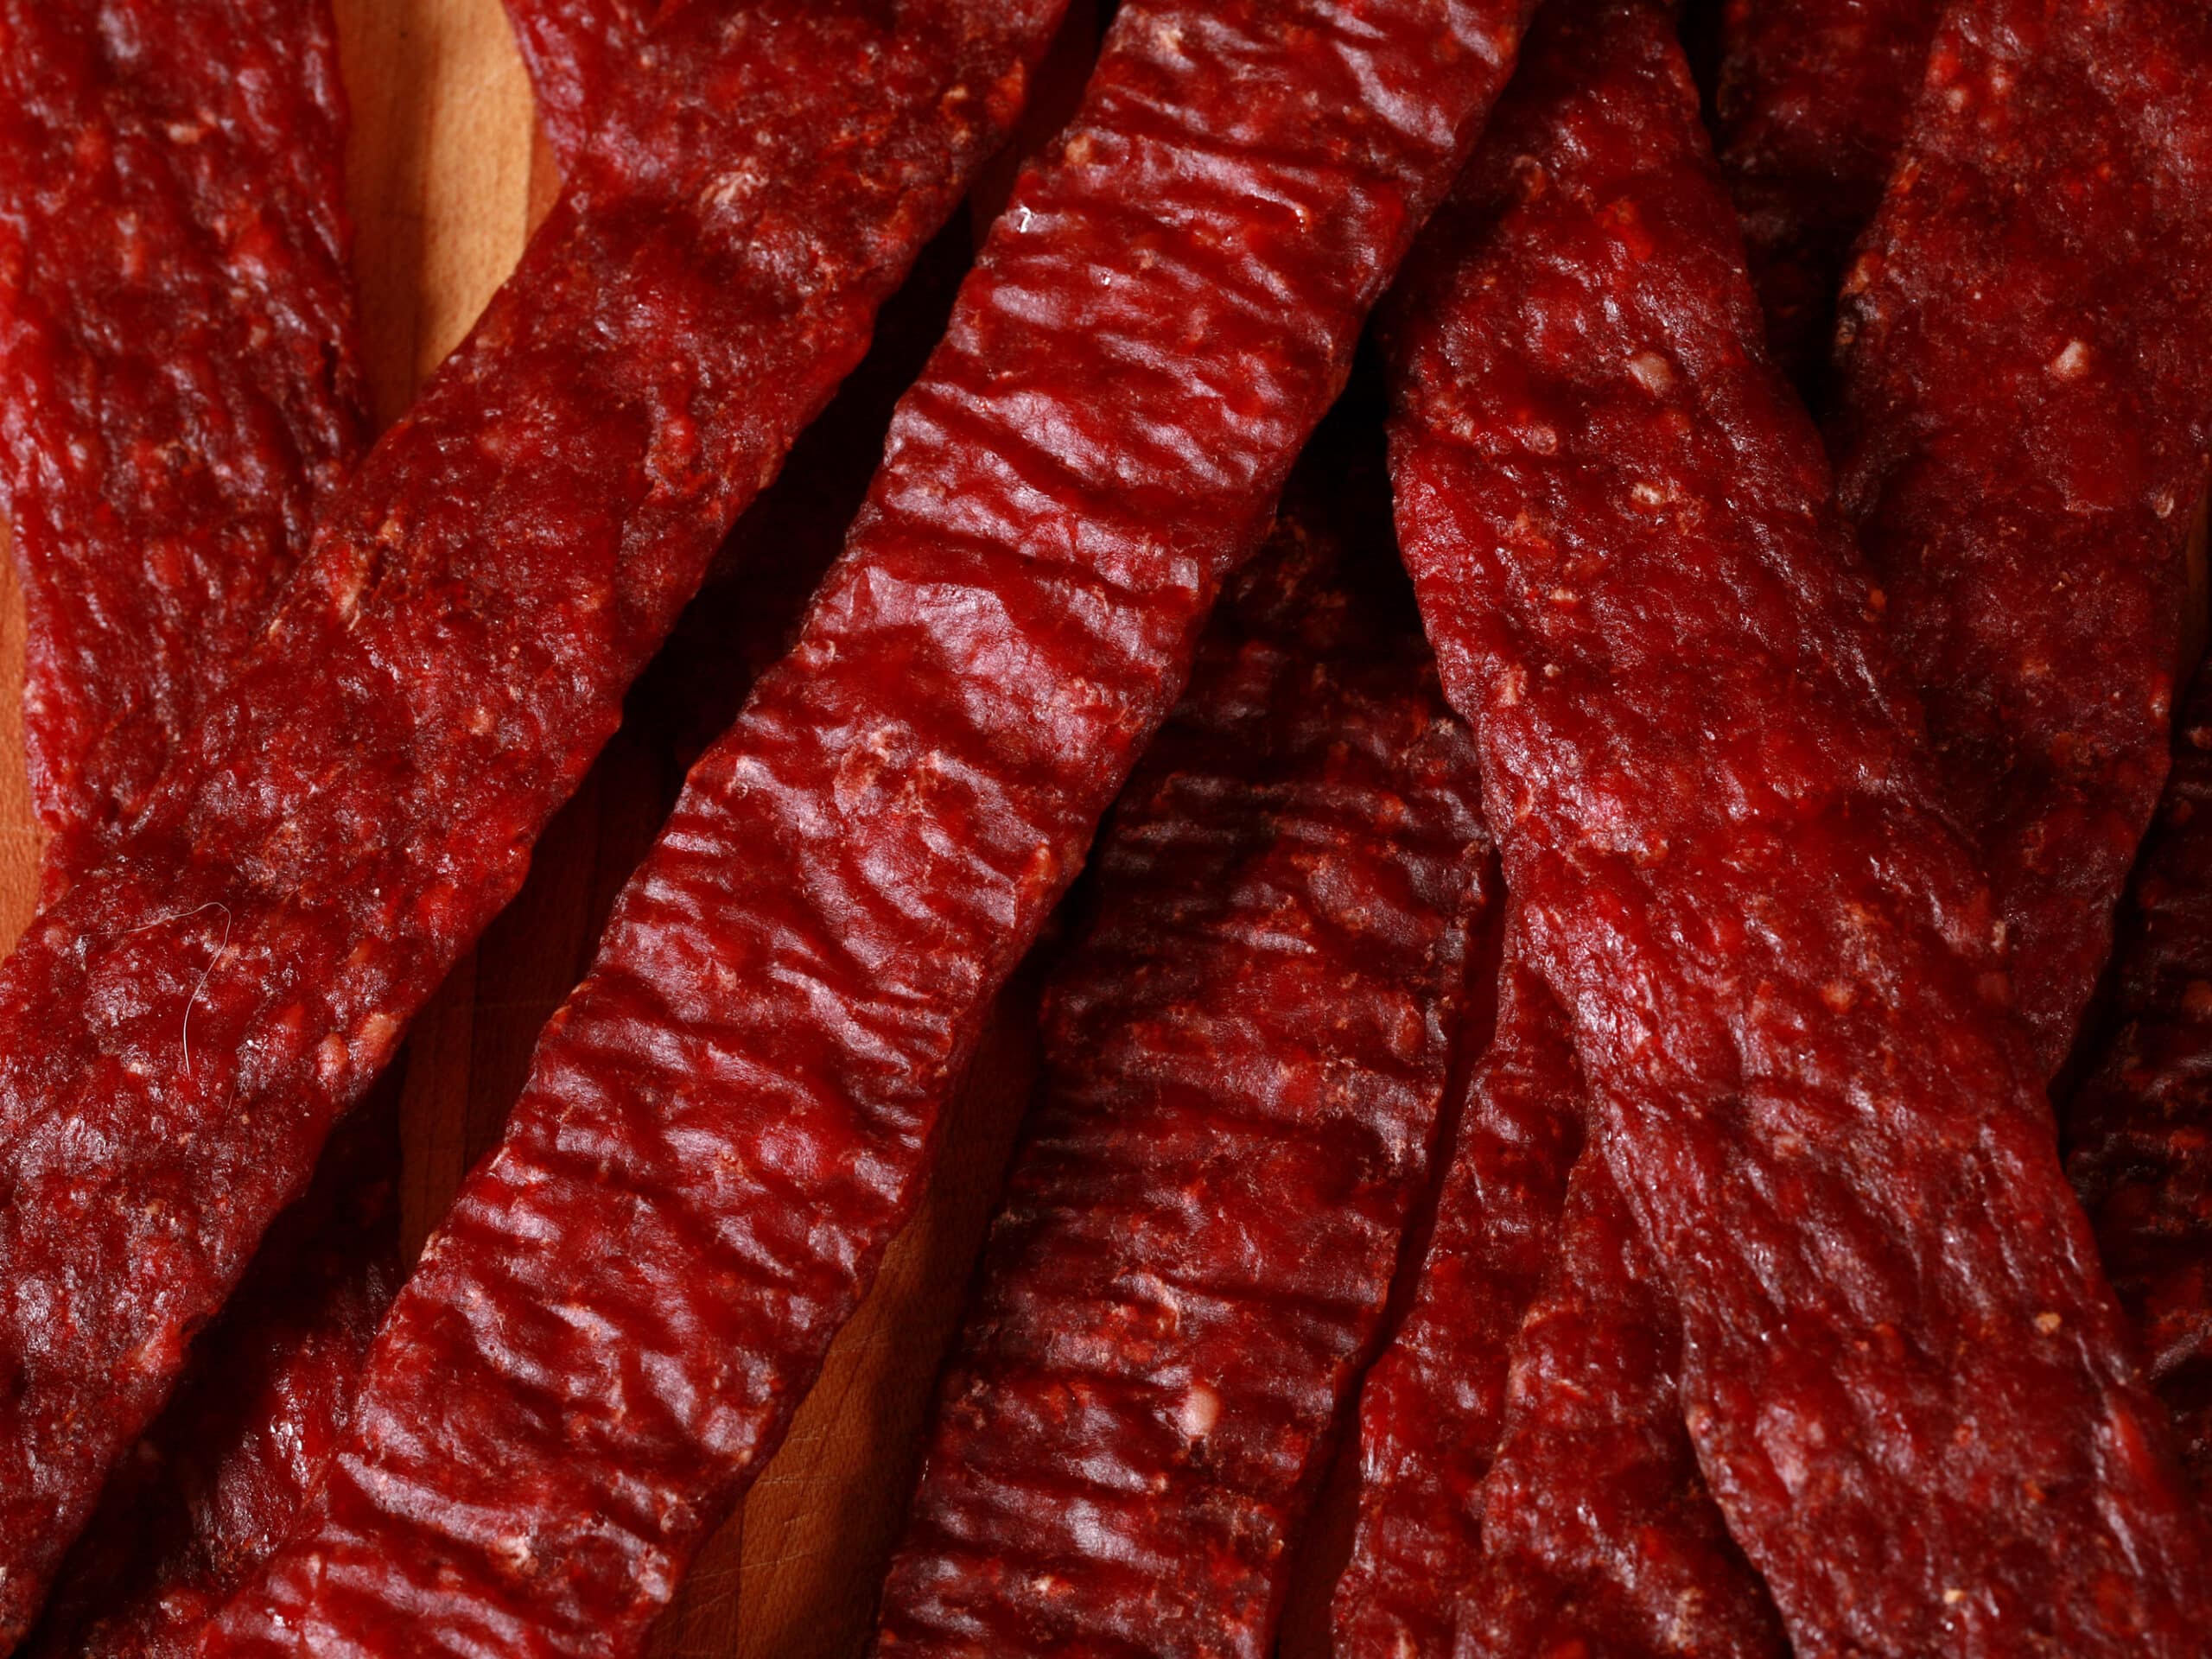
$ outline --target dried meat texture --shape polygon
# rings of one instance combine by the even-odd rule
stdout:
[[[563,198],[470,338],[321,518],[314,548],[268,628],[105,862],[43,911],[0,975],[0,1146],[12,1200],[0,1218],[0,1351],[15,1382],[0,1410],[0,1636],[18,1636],[106,1474],[162,1402],[193,1329],[219,1306],[272,1215],[302,1186],[332,1122],[360,1096],[446,968],[519,883],[533,838],[617,721],[621,693],[696,585],[720,539],[864,346],[874,311],[1004,130],[1055,13],[1035,7],[932,5],[873,11],[687,9],[596,133]]]
[[[2212,108],[2200,94],[2212,67],[2212,13],[2196,0],[1963,0],[1948,12],[1930,56],[1928,87],[1897,175],[1850,278],[1841,334],[1844,379],[1832,440],[1841,501],[1879,582],[1898,658],[1919,681],[1951,804],[1978,841],[2012,950],[2018,1002],[2048,1076],[2062,1064],[2111,945],[2111,918],[2164,780],[2187,580],[2185,548],[2212,429]]]
[[[1342,1655],[1449,1654],[1459,1612],[1456,1587],[1476,1583],[1482,1570],[1482,1488],[1503,1428],[1509,1345],[1554,1259],[1569,1169],[1582,1140],[1581,1083],[1555,1001],[1509,945],[1491,1044],[1471,1075],[1412,1303],[1363,1381],[1359,1406],[1361,1491],[1353,1554],[1336,1591],[1331,1618]]]
[[[345,107],[328,6],[291,0],[3,0],[0,16],[0,480],[27,610],[26,740],[39,818],[67,842],[58,862],[79,862],[75,841],[139,805],[172,747],[219,712],[210,664],[233,661],[256,638],[307,545],[311,524],[358,457],[367,433],[342,194]],[[103,741],[126,716],[137,722],[130,741]]]
[[[1703,1489],[1678,1404],[1680,1319],[1599,1154],[1581,1146],[1586,1105],[1568,1029],[1516,925],[1508,938],[1498,1031],[1479,1071],[1408,1313],[1372,1376],[1362,1404],[1363,1489],[1354,1551],[1334,1609],[1340,1651],[1363,1653],[1778,1654],[1786,1650],[1775,1611]],[[1536,23],[1521,73],[1472,172],[1534,164],[1583,126],[1641,147],[1649,190],[1707,190],[1710,164],[1682,91],[1686,72],[1656,8],[1599,10],[1560,0]]]
[[[617,907],[592,975],[554,1021],[499,1148],[474,1175],[378,1338],[354,1427],[322,1488],[323,1513],[226,1612],[211,1653],[357,1652],[461,1651],[491,1637],[518,1654],[632,1652],[704,1535],[757,1471],[921,1189],[944,1094],[975,1041],[983,1012],[1074,869],[1102,813],[1179,690],[1215,593],[1261,537],[1292,461],[1342,383],[1363,315],[1462,158],[1518,43],[1522,0],[1242,1],[1123,5],[1076,122],[1019,188],[964,288],[946,340],[895,418],[884,469],[791,655],[763,678],[734,729],[696,766],[670,826]]]
[[[1681,154],[1694,97],[1677,64],[1675,108],[1634,113],[1617,100],[1568,99],[1547,143],[1500,148],[1439,219],[1397,317],[1399,526],[1450,696],[1475,726],[1529,961],[1570,1011],[1600,1148],[1683,1318],[1682,1395],[1700,1467],[1802,1649],[1893,1653],[2004,1651],[2036,1640],[2068,1652],[2194,1652],[2207,1611],[2207,1547],[2056,1158],[2035,1060],[2012,1020],[1999,928],[1967,844],[1942,809],[1916,717],[1881,645],[1877,602],[1836,518],[1817,440],[1771,365],[1719,176]]]
[[[1971,735],[1949,746],[1942,781],[1988,846],[1998,912],[2032,942],[2022,995],[2046,1072],[2061,1060],[2103,955],[2103,934],[2154,780],[2183,585],[2183,531],[2152,514],[2087,528],[2049,492],[1980,490],[1945,472],[1964,456],[1988,464],[1993,438],[2001,457],[2029,398],[1989,399],[1980,384],[1915,430],[1889,388],[1923,376],[1957,385],[1987,335],[1957,352],[1954,321],[1982,283],[2025,264],[1975,258],[1961,272],[1951,238],[1965,231],[1974,247],[2061,246],[2069,237],[2053,197],[2102,217],[2094,259],[2071,246],[2043,262],[2038,305],[1985,322],[1991,333],[2024,327],[2033,340],[2105,325],[2121,308],[2152,341],[2123,392],[2127,416],[2147,410],[2180,439],[2155,488],[2187,488],[2202,413],[2202,377],[2163,372],[2158,362],[2185,362],[2186,320],[2202,305],[2202,241],[2186,190],[2134,188],[2160,175],[2132,161],[2136,149],[2154,150],[2178,113],[2151,103],[2125,112],[2101,99],[2068,123],[2069,78],[2114,60],[2100,47],[2044,56],[2032,74],[1967,66],[1954,41],[1936,60],[1936,107],[1910,147],[1901,207],[1886,209],[1872,241],[1889,281],[1885,329],[1857,338],[1851,390],[1872,406],[1847,404],[1846,426],[1862,457],[1872,448],[1892,500],[1866,540],[1877,569],[1892,575],[1885,615],[1920,685],[1939,738],[1962,726]],[[1868,90],[1847,60],[1884,49],[1878,17],[1859,12],[1846,37],[1794,25],[1785,42],[1783,7],[1749,20],[1770,115],[1817,118],[1824,86],[1840,113]],[[2042,418],[2090,443],[2106,442],[2113,406],[2058,405],[2072,382],[2060,376]],[[1962,137],[1955,85],[1984,73],[2011,119],[1976,118]],[[2140,1184],[2133,1201],[2183,1213],[2199,1189],[2181,1172],[2171,1196]],[[2024,131],[2038,134],[2041,180],[2020,188],[2015,149]],[[2185,279],[2161,321],[2129,297],[2168,283],[2177,270]],[[2135,184],[2104,194],[2067,187],[2069,174],[2104,180],[2115,168]],[[1816,85],[1792,83],[1786,60],[1820,67]],[[1515,1562],[1500,1582],[1526,1586],[1536,1575],[1528,1561]],[[2005,35],[2008,49],[2044,54],[2045,39]],[[1959,27],[1967,38],[1991,22],[1966,10]],[[2075,664],[2062,688],[2047,683],[2053,664]],[[1580,1487],[1577,1462],[1559,1459],[1562,1482]],[[1922,532],[1931,523],[1950,532],[1940,546]],[[2069,774],[2053,788],[2044,754]],[[2102,822],[2079,829],[2086,803]]]
[[[1548,1282],[1514,1340],[1504,1428],[1482,1489],[1484,1561],[1474,1582],[1459,1591],[1458,1651],[1490,1655],[1699,1656],[1700,1659],[1783,1659],[1789,1651],[1777,1611],[1704,1487],[1682,1418],[1679,1385],[1681,1328],[1670,1295],[1601,1156],[1590,1151],[1575,1164]]]
[[[96,1515],[67,1560],[43,1617],[20,1651],[32,1659],[186,1659],[206,1621],[289,1531],[348,1417],[355,1377],[400,1280],[397,1179],[400,1166],[397,1089],[385,1088],[332,1138],[308,1195],[274,1224],[226,1311],[195,1342],[190,1366],[170,1404],[110,1481]]]
[[[2114,1030],[2094,1051],[2086,1080],[2067,1104],[2069,1170],[2088,1208],[2106,1268],[2136,1325],[2151,1380],[2176,1416],[2187,1462],[2202,1500],[2212,1504],[2212,672],[2199,671],[2183,709],[2172,773],[2123,917],[2116,952]]]
[[[40,250],[40,262],[0,255],[0,402],[14,462],[10,499],[24,527],[15,543],[30,597],[30,745],[48,825],[63,837],[56,875],[93,855],[121,804],[224,683],[226,658],[257,633],[306,545],[308,518],[366,445],[341,195],[344,124],[328,7],[227,2],[162,10],[70,3],[0,10],[0,76],[12,94],[0,128],[0,231]],[[353,1377],[399,1278],[395,1207],[397,1130],[390,1115],[346,1138],[302,1209],[284,1219],[228,1315],[199,1339],[188,1383],[120,1471],[71,1561],[31,1650],[88,1658],[176,1654],[296,1515],[309,1472],[343,1422]],[[96,732],[124,708],[137,710],[127,748]]]
[[[557,159],[565,170],[582,152],[621,80],[648,47],[649,31],[656,17],[683,0],[505,0],[509,17],[531,79],[537,115]]]
[[[1093,855],[1092,919],[1046,988],[1044,1079],[943,1384],[920,1485],[883,1595],[880,1655],[1061,1653],[1270,1655],[1294,1544],[1316,1493],[1338,1413],[1379,1324],[1446,1095],[1473,931],[1491,891],[1471,739],[1444,708],[1408,596],[1374,580],[1396,564],[1380,490],[1373,524],[1331,525],[1315,505],[1288,511],[1269,549],[1232,588],[1203,647],[1189,692],[1140,766]],[[1342,459],[1325,451],[1304,463],[1306,502],[1344,486]]]
[[[1838,295],[1853,245],[1878,207],[1919,98],[1931,40],[1944,9],[1939,0],[1727,0],[1720,17],[1714,124],[1722,165],[1736,203],[1753,278],[1765,311],[1770,350],[1796,382],[1819,403],[1827,399]]]

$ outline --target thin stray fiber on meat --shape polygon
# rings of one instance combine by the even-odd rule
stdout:
[[[2179,721],[2174,766],[2119,927],[2111,1033],[2092,1049],[2084,1080],[2066,1104],[2069,1169],[2088,1207],[2105,1266],[2135,1325],[2150,1379],[2177,1418],[2184,1457],[2202,1503],[2212,1505],[2212,671],[2198,671]]]
[[[702,1540],[758,1470],[921,1189],[942,1101],[991,999],[1073,872],[1100,816],[1179,693],[1219,584],[1260,541],[1292,461],[1343,383],[1362,319],[1470,146],[1523,26],[1522,0],[1123,4],[1075,123],[1019,187],[964,287],[946,340],[894,420],[884,468],[790,656],[762,678],[734,730],[696,768],[670,827],[618,906],[592,975],[552,1023],[500,1147],[474,1175],[379,1336],[351,1435],[323,1486],[321,1515],[232,1605],[205,1645],[213,1653],[461,1651],[493,1633],[518,1654],[632,1652]]]
[[[1770,350],[1818,410],[1828,398],[1838,296],[1854,245],[1878,207],[1917,105],[1932,38],[1944,10],[1940,0],[1726,0],[1719,22],[1714,129],[1722,167],[1737,207],[1753,280],[1765,311]]]
[[[101,0],[3,0],[0,12],[0,486],[27,610],[26,741],[35,809],[67,868],[143,799],[169,750],[214,714],[213,664],[233,662],[255,639],[307,545],[312,523],[357,461],[369,435],[343,205],[344,100],[328,6],[291,0],[180,0],[160,7]],[[130,742],[103,742],[126,716],[139,726]]]
[[[2073,1653],[2194,1653],[2212,1595],[2207,1543],[2057,1157],[2036,1062],[2015,1022],[1998,919],[1964,838],[1944,812],[1916,713],[1882,645],[1875,595],[1834,513],[1818,439],[1771,365],[1723,192],[1637,189],[1636,149],[1586,129],[1548,165],[1502,168],[1439,214],[1395,321],[1394,464],[1400,532],[1451,697],[1478,734],[1488,799],[1533,963],[1570,1014],[1603,1154],[1683,1317],[1683,1403],[1701,1469],[1801,1649],[1906,1654],[2009,1650],[2031,1639]]]
[[[1830,435],[1842,505],[1875,573],[1897,658],[1920,682],[1941,773],[1955,810],[1978,842],[2013,955],[2017,1002],[2048,1077],[2062,1065],[2111,946],[2112,916],[2164,783],[2187,587],[2186,547],[2212,436],[2212,108],[2200,94],[2212,71],[2212,12],[2195,0],[1961,0],[1946,13],[1930,54],[1927,87],[1891,186],[1852,270],[1842,305],[1840,399]]]
[[[1045,1075],[941,1388],[922,1478],[882,1596],[878,1654],[1053,1653],[1104,1643],[1118,1653],[1270,1655],[1297,1540],[1316,1496],[1338,1414],[1379,1325],[1449,1083],[1475,932],[1495,892],[1469,734],[1445,707],[1394,556],[1379,454],[1362,490],[1350,445],[1316,440],[1268,547],[1231,584],[1203,644],[1188,692],[1141,761],[1094,849],[1088,924],[1046,987]]]
[[[1362,1405],[1363,1487],[1353,1554],[1332,1610],[1339,1650],[1350,1654],[1549,1652],[1580,1642],[1605,1654],[1780,1654],[1787,1649],[1775,1611],[1703,1489],[1677,1400],[1681,1329],[1662,1277],[1632,1227],[1602,1156],[1581,1146],[1586,1108],[1568,1029],[1517,921],[1509,928],[1497,1033],[1478,1071],[1408,1313],[1372,1374]],[[1516,179],[1560,179],[1579,200],[1711,198],[1713,167],[1670,20],[1659,7],[1556,0],[1533,28],[1521,71],[1460,188],[1480,200],[1510,200]],[[1563,212],[1531,226],[1521,253],[1525,266],[1588,256],[1587,216]]]
[[[271,1216],[303,1187],[325,1135],[388,1058],[408,1018],[521,880],[532,840],[618,721],[621,693],[695,588],[725,531],[863,348],[874,311],[1004,130],[1056,16],[1052,0],[1029,7],[919,4],[868,11],[691,6],[647,43],[550,219],[471,336],[321,516],[312,550],[266,632],[105,861],[42,911],[0,975],[0,1155],[11,1200],[0,1217],[0,1351],[16,1382],[0,1408],[0,1637],[18,1637],[105,1476],[163,1401],[194,1329],[220,1306]]]

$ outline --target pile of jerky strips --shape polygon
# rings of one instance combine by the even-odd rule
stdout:
[[[926,1185],[947,1106],[1000,991],[1048,923],[1040,1078],[945,1370],[874,1628],[880,1655],[1264,1656],[1295,1591],[1347,1659],[1446,1656],[2196,1656],[2212,1643],[2212,695],[2196,540],[2212,441],[2212,10],[2190,0],[1123,0],[1109,22],[1056,0],[507,0],[564,182],[513,276],[400,422],[372,432],[342,192],[346,117],[329,0],[0,0],[0,446],[28,628],[28,760],[48,845],[41,906],[0,976],[0,1648],[42,1656],[632,1656],[766,1459]],[[1089,76],[910,358],[880,463],[811,596],[697,762],[536,1055],[501,1135],[409,1272],[396,1248],[391,1063],[411,1018],[502,906],[721,551],[772,566],[787,550],[747,518],[1032,100],[1051,48]],[[1348,1560],[1307,1548],[1333,1455],[1357,1461]]]

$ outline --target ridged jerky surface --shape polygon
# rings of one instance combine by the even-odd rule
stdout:
[[[1789,1652],[1776,1609],[1704,1487],[1681,1414],[1680,1383],[1681,1330],[1671,1289],[1652,1260],[1604,1160],[1593,1148],[1579,1158],[1571,1179],[1549,1280],[1514,1339],[1504,1429],[1484,1486],[1481,1573],[1460,1594],[1459,1651],[1503,1656],[1581,1652],[1618,1659],[1692,1654],[1701,1659],[1781,1659]]]
[[[2048,1076],[2063,1062],[2111,945],[2112,917],[2166,774],[2186,576],[2184,550],[2212,435],[2212,12],[2196,0],[1963,0],[1947,12],[1929,57],[1928,85],[1893,185],[1868,233],[1844,298],[1840,407],[1832,435],[1841,502],[1878,581],[1897,659],[1921,686],[1945,791],[1979,845],[2013,957],[2018,1006]]]
[[[686,3],[728,7],[732,0],[503,0],[530,77],[538,118],[560,164],[567,169],[583,151],[634,60],[655,17]]]
[[[1188,693],[1138,768],[1094,855],[1093,920],[1047,987],[1044,1081],[944,1382],[923,1477],[884,1594],[879,1654],[1065,1653],[1271,1654],[1293,1549],[1313,1502],[1338,1410],[1382,1315],[1409,1210],[1422,1188],[1461,1016],[1471,933],[1490,894],[1471,739],[1445,708],[1396,568],[1379,490],[1374,524],[1331,524],[1316,499],[1348,488],[1341,458],[1323,453],[1304,463],[1305,499],[1233,588],[1206,638]]]
[[[32,1659],[187,1659],[207,1621],[290,1530],[348,1418],[356,1376],[400,1280],[397,1185],[401,1156],[396,1078],[391,1078],[330,1141],[308,1193],[275,1222],[226,1311],[194,1340],[189,1363],[169,1404],[112,1476],[92,1519],[66,1560],[43,1616],[20,1651]]]
[[[2089,1211],[2106,1268],[2136,1325],[2152,1382],[2176,1416],[2185,1458],[2202,1502],[2212,1505],[2212,674],[2200,670],[2182,713],[2173,770],[2120,928],[2116,954],[2114,1032],[2067,1109],[2069,1169]]]
[[[1877,211],[1919,99],[1932,35],[1944,11],[1941,0],[1728,0],[1722,13],[1715,126],[1720,157],[1743,228],[1752,277],[1765,311],[1770,349],[1797,385],[1822,404],[1828,386],[1838,296],[1853,245]]]
[[[171,748],[219,711],[211,664],[233,662],[255,639],[307,546],[314,518],[357,460],[368,434],[343,204],[344,101],[328,5],[296,0],[0,0],[0,483],[27,608],[26,745],[41,823],[72,844],[141,801]],[[134,711],[141,728],[130,743],[102,745],[111,727]]]
[[[0,238],[17,238],[0,257],[0,416],[16,467],[8,485],[29,607],[29,747],[42,817],[65,842],[53,874],[64,881],[114,830],[113,817],[215,697],[307,547],[309,515],[356,463],[368,440],[342,196],[345,123],[328,5],[234,0],[160,8],[64,3],[0,9]],[[308,1201],[279,1225],[226,1315],[196,1341],[188,1382],[120,1470],[70,1560],[30,1651],[79,1659],[142,1659],[187,1652],[206,1617],[289,1522],[350,1402],[352,1378],[397,1283],[396,1120],[389,1113],[344,1138]]]
[[[1349,1654],[1533,1654],[1573,1649],[1608,1655],[1776,1655],[1785,1649],[1777,1615],[1701,1484],[1679,1403],[1681,1328],[1669,1290],[1634,1230],[1603,1155],[1583,1144],[1587,1107],[1569,1031],[1517,925],[1508,931],[1498,1029],[1476,1081],[1410,1310],[1371,1375],[1362,1402],[1363,1491],[1353,1554],[1334,1608],[1340,1650]],[[1633,188],[1662,197],[1710,198],[1713,167],[1687,89],[1688,73],[1660,9],[1558,0],[1534,27],[1520,76],[1470,171],[1469,188],[1512,172],[1542,177],[1592,136],[1637,156]],[[1562,263],[1582,251],[1586,224],[1567,213],[1551,221]],[[1567,190],[1588,188],[1568,168]]]
[[[164,1399],[192,1329],[219,1306],[273,1213],[303,1185],[325,1134],[387,1058],[406,1020],[521,879],[533,839],[617,721],[622,691],[696,586],[721,536],[862,349],[874,311],[1003,131],[1056,10],[1054,7],[691,8],[651,42],[550,220],[472,335],[322,515],[313,550],[270,626],[107,861],[41,913],[0,975],[0,1155],[11,1200],[0,1217],[0,1351],[14,1383],[0,1408],[0,1636],[19,1634],[107,1472]]]
[[[1944,811],[1916,715],[1884,651],[1874,595],[1834,515],[1817,439],[1771,365],[1718,174],[1694,191],[1665,158],[1681,108],[1640,127],[1592,102],[1544,157],[1477,170],[1433,232],[1398,323],[1401,410],[1393,448],[1401,533],[1451,695],[1482,741],[1487,791],[1534,963],[1571,1014],[1602,1150],[1683,1316],[1683,1397],[1700,1465],[1802,1649],[1905,1654],[2011,1651],[2031,1639],[2074,1653],[2195,1653],[2212,1594],[2206,1544],[2057,1157],[2035,1060],[2015,1028],[1998,922],[1967,842]]]
[[[1554,1259],[1568,1173],[1584,1135],[1580,1074],[1554,998],[1516,951],[1511,923],[1491,1045],[1471,1074],[1412,1302],[1363,1382],[1358,1414],[1361,1482],[1355,1546],[1331,1609],[1338,1652],[1345,1656],[1451,1653],[1465,1588],[1482,1571],[1482,1490],[1503,1428],[1509,1348]]]
[[[331,1469],[322,1516],[228,1611],[211,1652],[632,1652],[702,1540],[760,1465],[920,1191],[940,1105],[989,1004],[1075,868],[1103,811],[1179,692],[1218,585],[1260,539],[1291,462],[1342,382],[1361,320],[1462,158],[1518,43],[1522,0],[1124,4],[1077,118],[997,223],[931,367],[902,404],[871,499],[788,658],[763,678],[734,729],[696,768],[668,830],[618,906],[592,975],[554,1021],[500,1147],[474,1174],[379,1338],[353,1439]]]

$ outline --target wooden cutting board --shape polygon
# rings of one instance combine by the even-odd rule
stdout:
[[[762,557],[730,561],[634,698],[625,728],[543,841],[530,883],[417,1020],[404,1052],[404,1225],[410,1253],[435,1223],[467,1167],[496,1138],[544,1020],[583,972],[605,912],[671,805],[684,766],[732,711],[751,670],[775,643],[759,619],[790,612],[835,542],[878,454],[891,398],[918,366],[964,264],[972,226],[965,217],[942,236],[885,327],[899,334],[817,427],[752,522]],[[913,1479],[927,1393],[961,1300],[1030,1081],[1033,994],[1026,978],[1013,986],[950,1122],[941,1174],[747,1503],[710,1548],[661,1625],[654,1654],[699,1659],[824,1659],[862,1652],[883,1566]],[[375,415],[387,424],[467,330],[559,188],[499,0],[336,0],[354,120],[348,177]],[[0,557],[0,947],[10,945],[31,915],[41,841],[30,812],[21,741],[23,613],[10,562]]]

